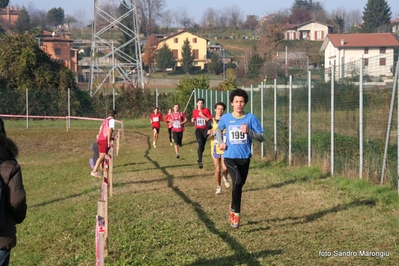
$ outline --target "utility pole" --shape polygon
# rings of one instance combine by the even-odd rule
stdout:
[[[222,49],[223,55],[223,80],[224,82],[226,78],[225,67],[225,49],[224,48]]]
[[[94,14],[92,25],[92,43],[90,57],[90,67],[89,88],[91,96],[95,95],[105,83],[119,81],[131,84],[135,87],[140,87],[144,90],[144,73],[142,67],[141,51],[137,11],[137,0],[119,0],[119,6],[123,5],[126,12],[117,17],[103,8],[102,2],[106,2],[106,0],[94,0]],[[118,34],[114,35],[114,31],[119,31],[119,36],[125,36],[125,42],[121,43],[120,38],[116,41],[113,40],[114,36],[118,36]],[[134,45],[134,54],[127,54],[123,48]]]

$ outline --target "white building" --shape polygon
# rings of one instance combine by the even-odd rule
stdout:
[[[285,29],[285,40],[303,40],[318,41],[322,41],[325,39],[326,35],[332,32],[333,28],[332,26],[319,22],[315,20],[313,20],[300,24],[287,24],[283,25]]]
[[[377,77],[392,76],[392,68],[397,60],[397,52],[396,54],[396,59],[394,51],[398,49],[399,43],[391,33],[361,33],[357,34],[328,34],[320,49],[320,53],[324,55],[324,63],[326,80],[329,80],[331,69],[335,65],[335,78],[337,79],[360,75],[359,74],[360,60],[364,58],[363,65],[364,67],[363,74],[372,77]]]

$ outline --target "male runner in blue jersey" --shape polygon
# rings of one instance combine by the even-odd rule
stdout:
[[[229,174],[231,176],[233,188],[232,189],[232,201],[230,209],[230,224],[232,228],[238,228],[240,223],[240,211],[241,205],[242,189],[246,181],[250,164],[252,139],[263,142],[264,138],[263,133],[263,129],[257,117],[251,113],[247,113],[243,110],[248,100],[248,95],[246,91],[242,89],[236,89],[230,93],[230,103],[233,108],[233,112],[228,114],[223,115],[219,121],[216,131],[216,135],[220,149],[224,151],[223,158]],[[226,129],[226,139],[223,143],[222,131]]]

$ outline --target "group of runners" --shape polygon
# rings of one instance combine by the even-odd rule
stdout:
[[[225,114],[226,104],[222,102],[215,103],[213,117],[209,109],[204,106],[204,99],[200,97],[197,101],[197,106],[193,111],[191,120],[195,126],[195,134],[198,146],[197,151],[197,163],[199,168],[203,168],[203,154],[208,136],[210,136],[211,152],[215,168],[214,174],[216,182],[216,194],[222,193],[221,182],[223,181],[226,187],[230,187],[230,182],[226,176],[230,174],[232,189],[232,194],[229,217],[229,221],[232,228],[239,228],[240,222],[242,190],[247,178],[252,155],[251,150],[252,141],[256,140],[260,142],[264,141],[263,129],[259,121],[256,116],[250,113],[245,113],[244,108],[248,101],[248,95],[246,91],[242,89],[235,89],[230,93],[229,100],[233,110],[231,113]],[[155,107],[153,112],[150,116],[150,121],[153,132],[153,147],[156,148],[162,121],[166,122],[170,146],[174,146],[176,158],[180,158],[179,150],[182,145],[184,126],[187,121],[187,115],[179,110],[179,105],[175,104],[163,118],[158,107]],[[99,156],[90,175],[100,177],[97,171],[104,160],[106,153],[110,147],[115,124],[116,111],[111,110],[107,119],[104,120],[100,128],[97,138]]]
[[[191,120],[195,126],[195,134],[198,146],[197,149],[197,163],[199,168],[203,169],[203,154],[208,136],[211,136],[210,147],[215,169],[216,194],[220,194],[222,190],[221,184],[222,180],[227,188],[230,187],[230,182],[227,177],[227,173],[231,176],[232,190],[232,197],[229,216],[229,221],[232,228],[239,228],[240,221],[242,189],[247,179],[250,164],[252,140],[256,140],[260,142],[264,141],[263,129],[259,121],[255,115],[245,112],[244,108],[248,101],[248,95],[246,91],[242,89],[236,89],[231,92],[229,99],[230,103],[233,109],[232,113],[224,114],[226,107],[226,103],[220,102],[215,104],[213,118],[209,109],[205,107],[203,98],[198,98],[196,103],[197,107],[193,111]],[[187,115],[179,110],[179,105],[175,104],[172,109],[170,108],[164,118],[156,106],[153,112],[150,116],[150,121],[153,132],[153,147],[156,148],[161,125],[161,121],[166,122],[170,144],[170,146],[174,146],[176,158],[180,159],[179,149],[182,145],[184,126],[187,121]]]

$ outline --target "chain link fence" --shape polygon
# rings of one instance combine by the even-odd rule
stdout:
[[[265,131],[265,140],[262,144],[254,143],[253,152],[267,159],[288,163],[288,165],[317,165],[330,174],[340,174],[351,177],[367,179],[373,183],[390,182],[397,186],[397,138],[398,118],[392,115],[397,113],[397,105],[392,105],[393,96],[397,93],[398,84],[397,69],[393,65],[397,60],[389,62],[389,67],[380,72],[381,57],[368,58],[367,66],[363,58],[343,66],[334,66],[330,69],[320,70],[303,71],[282,79],[268,80],[260,85],[243,88],[249,92],[249,102],[246,107],[246,111],[253,113],[260,119]],[[206,98],[206,105],[213,111],[214,104],[219,101],[225,102],[228,107],[226,111],[231,112],[229,97],[229,91],[196,90],[195,97]],[[336,75],[337,70],[345,72]],[[386,171],[383,170],[385,159]],[[392,125],[389,131],[388,125]]]
[[[396,98],[398,86],[397,54],[391,59],[381,56],[355,60],[343,66],[334,66],[324,69],[286,71],[287,77],[266,81],[258,85],[244,88],[249,93],[249,101],[245,111],[253,113],[260,119],[265,131],[265,140],[262,144],[255,142],[253,146],[254,154],[266,159],[279,161],[291,165],[317,165],[330,174],[341,174],[346,176],[364,178],[374,183],[392,182],[396,187],[399,165],[397,161],[398,147],[398,111]],[[148,116],[157,104],[164,114],[175,101],[174,93],[163,93],[128,89],[123,89],[116,94],[111,90],[92,98],[76,90],[70,92],[66,89],[61,91],[55,96],[38,89],[23,89],[8,90],[0,88],[0,114],[105,117],[109,109],[118,109],[118,117],[135,118]],[[206,106],[213,112],[214,104],[220,101],[226,103],[228,112],[232,111],[229,102],[230,91],[195,89],[187,101],[188,110],[194,109],[196,98],[204,98]]]

